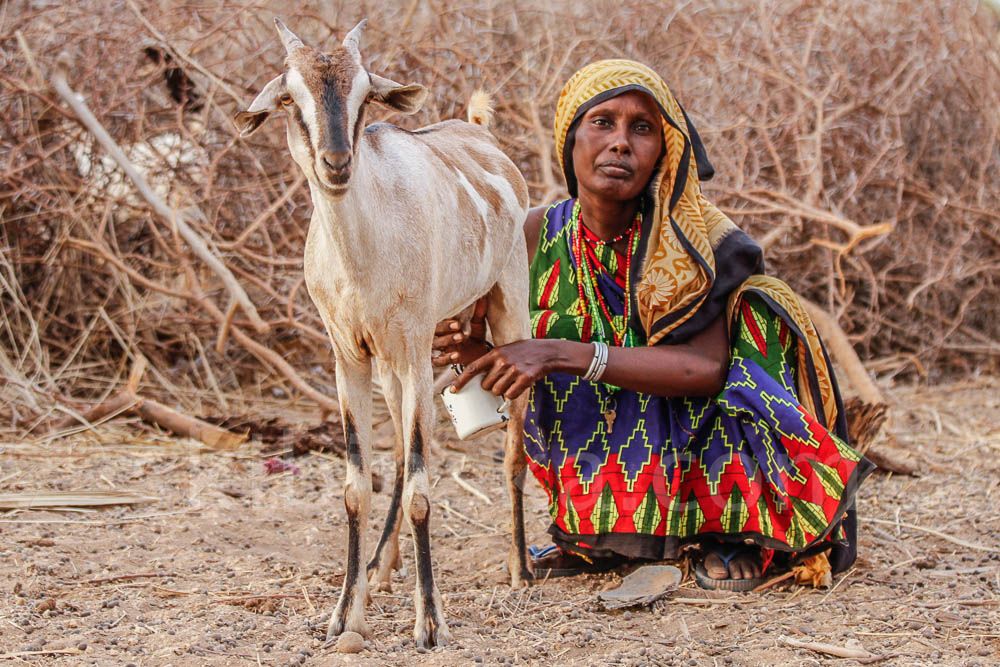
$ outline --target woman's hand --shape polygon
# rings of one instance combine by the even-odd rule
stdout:
[[[438,353],[431,357],[434,366],[447,366],[455,364],[468,364],[486,353],[490,348],[485,339],[486,333],[487,298],[483,297],[477,301],[470,322],[470,330],[469,334],[462,333],[460,321],[453,319],[448,319],[441,322],[436,326],[432,351]]]
[[[511,399],[517,398],[536,382],[555,369],[555,361],[559,355],[558,345],[567,341],[544,339],[528,339],[495,348],[465,366],[463,373],[452,385],[452,391],[458,391],[477,375],[486,372],[481,382],[482,387],[495,395]]]

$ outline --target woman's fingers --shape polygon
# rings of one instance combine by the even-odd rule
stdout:
[[[509,369],[509,365],[504,358],[497,357],[487,371],[481,383],[483,389],[487,391],[494,392],[493,388],[497,381],[505,375]]]
[[[466,365],[461,375],[455,381],[452,385],[452,391],[459,391],[474,377],[479,374],[482,370],[491,366],[492,362],[496,357],[495,351],[491,351]]]
[[[490,387],[490,391],[497,396],[504,396],[511,387],[520,377],[520,373],[516,366],[510,365]]]
[[[442,336],[446,334],[453,333],[461,330],[461,324],[456,319],[447,319],[438,323],[435,329],[435,336]]]
[[[432,349],[446,351],[449,347],[461,344],[467,338],[463,333],[459,332],[457,333],[447,333],[444,335],[435,335],[432,346],[434,348]]]
[[[460,356],[458,352],[447,352],[436,356],[432,356],[432,363],[434,366],[441,367],[449,366],[460,362]]]
[[[504,398],[509,400],[513,400],[519,397],[526,391],[531,388],[534,383],[531,377],[525,374],[521,374],[516,380],[503,394]]]

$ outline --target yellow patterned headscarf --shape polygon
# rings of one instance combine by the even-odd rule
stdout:
[[[662,78],[647,66],[628,60],[604,60],[589,65],[578,71],[565,85],[556,104],[555,139],[557,155],[563,157],[570,128],[579,115],[579,110],[593,100],[617,91],[641,89],[656,100],[664,117],[663,127],[665,156],[651,183],[654,209],[636,295],[639,319],[647,335],[649,345],[653,345],[696,314],[717,276],[713,248],[724,237],[738,228],[702,195],[690,131],[684,113]],[[568,172],[573,168],[564,160],[564,169]]]
[[[735,324],[736,303],[749,290],[765,296],[773,308],[783,315],[799,336],[799,394],[804,406],[830,426],[841,420],[835,382],[819,337],[796,294],[780,280],[758,274],[764,269],[759,249],[733,222],[706,199],[701,192],[696,154],[705,156],[696,133],[663,79],[648,66],[629,60],[603,60],[586,66],[572,76],[559,95],[555,119],[555,143],[571,193],[577,187],[568,140],[578,118],[594,104],[629,90],[641,90],[652,96],[662,110],[665,155],[650,184],[653,210],[635,295],[638,317],[650,345],[671,340],[671,334],[687,322],[699,326],[699,312],[711,295],[713,317],[727,310],[730,325]],[[724,264],[717,268],[717,257]]]

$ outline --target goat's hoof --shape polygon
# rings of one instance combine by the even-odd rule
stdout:
[[[418,621],[414,631],[415,646],[427,649],[435,647],[444,647],[450,644],[451,640],[451,635],[449,629],[442,619],[438,624],[428,619],[422,623]]]
[[[534,574],[528,568],[522,568],[519,574],[512,574],[511,579],[511,585],[512,589],[528,588],[535,580]]]
[[[328,627],[324,647],[331,646],[344,631],[353,631],[367,638],[371,638],[371,631],[364,619],[362,618],[353,622],[345,621],[344,617],[346,614],[335,611],[331,617]]]

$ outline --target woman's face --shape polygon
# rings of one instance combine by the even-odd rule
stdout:
[[[607,100],[589,109],[580,120],[575,133],[575,142],[572,153],[573,166],[581,193],[585,191],[597,196],[617,201],[627,201],[637,198],[647,186],[663,150],[662,118],[655,102],[649,95],[638,91],[630,91]]]

